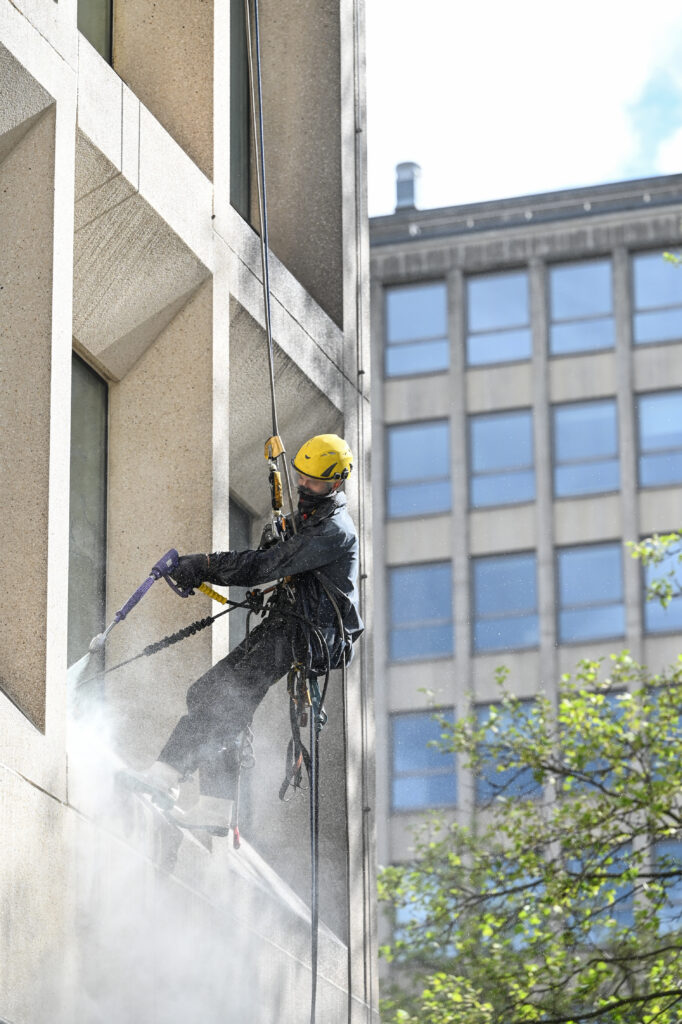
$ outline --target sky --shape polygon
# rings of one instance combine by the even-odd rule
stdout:
[[[424,209],[682,171],[682,3],[678,0],[619,0],[575,0],[570,4],[541,0],[366,0],[369,215],[391,214],[395,207],[395,164],[412,160],[422,166],[418,206]]]

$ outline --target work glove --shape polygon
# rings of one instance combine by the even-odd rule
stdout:
[[[178,564],[170,574],[182,590],[191,590],[201,584],[208,576],[208,556],[204,554],[179,555]]]
[[[258,549],[261,550],[265,550],[275,545],[282,539],[273,522],[268,522],[263,529]]]

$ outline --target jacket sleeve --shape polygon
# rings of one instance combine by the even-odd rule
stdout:
[[[207,581],[220,585],[255,586],[284,577],[323,567],[338,558],[346,545],[344,535],[337,531],[303,531],[285,541],[265,550],[256,550],[217,552],[209,555],[209,574]]]

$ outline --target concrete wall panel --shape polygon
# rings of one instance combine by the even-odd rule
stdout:
[[[108,622],[147,575],[152,565],[172,546],[182,553],[210,550],[212,537],[212,288],[207,282],[121,382],[110,387],[107,618]],[[185,688],[210,666],[211,637],[208,631],[109,677],[107,692],[125,749],[140,762],[152,762],[184,708]],[[136,609],[113,631],[107,645],[110,665],[139,651],[147,644],[209,613],[211,601],[201,595],[182,601],[160,580]]]
[[[213,176],[213,80],[212,73],[214,0],[166,0],[161,4],[150,3],[146,0],[117,0],[115,9],[113,47],[113,67],[144,105],[160,122],[209,179]]]
[[[343,262],[341,156],[341,70],[339,5],[337,0],[267,0],[261,6],[262,77],[270,243],[275,253],[337,324],[343,323]]]
[[[2,340],[3,386],[0,392],[0,435],[2,439],[3,513],[0,519],[0,565],[6,578],[15,582],[0,595],[0,617],[5,625],[0,636],[0,686],[40,730],[45,726],[46,603],[49,443],[52,329],[52,270],[55,110],[45,114],[0,165],[0,236],[0,279],[2,286],[0,333]]]

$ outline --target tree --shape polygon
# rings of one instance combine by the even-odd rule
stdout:
[[[471,719],[453,724],[441,716],[441,750],[459,752],[491,797],[470,830],[436,813],[417,833],[414,863],[386,868],[380,876],[380,898],[392,906],[395,917],[394,939],[383,951],[399,981],[383,1002],[384,1020],[393,1024],[570,1024],[673,1024],[682,1018],[682,662],[655,676],[624,652],[606,659],[581,662],[575,674],[562,677],[557,706],[541,695],[529,707],[511,694],[505,669],[498,669],[500,701],[482,726]],[[635,557],[660,563],[680,548],[679,533],[634,546]],[[679,591],[673,578],[670,592],[653,589],[652,599],[669,599]]]

